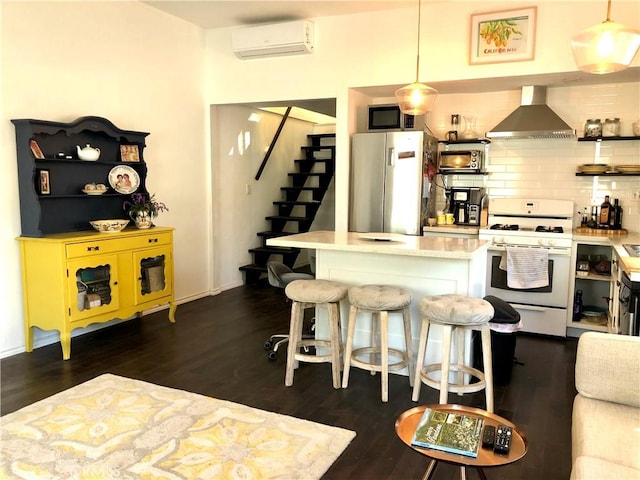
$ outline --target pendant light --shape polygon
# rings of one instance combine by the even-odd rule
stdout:
[[[588,73],[605,74],[623,70],[628,68],[640,46],[640,31],[617,23],[610,20],[611,8],[611,0],[608,0],[607,16],[605,21],[597,25],[591,27],[574,37],[571,41],[575,61],[579,69]]]
[[[416,82],[396,90],[395,95],[398,104],[402,113],[410,115],[420,115],[424,114],[430,110],[437,96],[437,92],[434,88],[418,82],[420,55],[420,29],[421,7],[421,0],[418,0],[418,23],[417,34],[418,38],[417,45],[416,76]]]

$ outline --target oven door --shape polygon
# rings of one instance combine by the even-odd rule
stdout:
[[[545,287],[532,289],[512,289],[507,286],[506,271],[497,268],[505,251],[504,247],[495,246],[490,248],[488,252],[486,295],[493,295],[506,301],[517,310],[521,317],[523,332],[555,336],[566,337],[566,320],[568,301],[570,262],[570,250],[549,249],[549,285]]]

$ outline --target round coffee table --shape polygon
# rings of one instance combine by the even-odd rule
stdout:
[[[438,462],[444,462],[460,466],[460,480],[466,480],[466,468],[471,467],[476,468],[481,479],[486,480],[483,468],[502,466],[515,462],[523,457],[527,453],[528,443],[523,433],[519,431],[515,425],[502,417],[478,408],[452,404],[434,404],[414,407],[402,413],[396,421],[395,426],[396,433],[403,442],[414,450],[432,459],[422,479],[424,480],[430,479],[435,470]],[[496,429],[498,425],[505,425],[512,428],[512,441],[509,454],[502,454],[494,453],[493,449],[483,448],[480,444],[476,458],[425,448],[417,447],[410,443],[420,420],[426,408],[447,413],[458,413],[484,418],[484,425],[493,425]]]

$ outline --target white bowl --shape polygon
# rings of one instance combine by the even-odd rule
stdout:
[[[94,229],[102,233],[112,233],[119,232],[125,228],[131,220],[117,219],[108,219],[104,220],[89,221]]]

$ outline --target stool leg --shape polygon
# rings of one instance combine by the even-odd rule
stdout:
[[[382,402],[388,402],[388,374],[389,370],[388,339],[388,311],[381,311],[379,320],[380,332],[381,370],[382,398]]]
[[[304,309],[301,303],[294,301],[291,308],[291,316],[289,338],[287,353],[287,359],[285,381],[285,386],[289,386],[293,385],[294,370],[296,361],[295,357],[298,347],[298,342],[301,338],[302,333],[303,313]]]
[[[482,345],[485,382],[485,389],[487,408],[488,412],[493,413],[494,409],[493,383],[492,364],[491,336],[490,332],[490,328],[488,324],[482,325],[481,334]]]
[[[416,359],[415,373],[412,398],[413,402],[418,401],[421,385],[421,374],[424,364],[424,360],[426,352],[426,348],[428,341],[428,336],[430,325],[428,318],[424,317],[422,321],[422,324],[419,342],[419,347]]]
[[[371,313],[371,335],[370,344],[372,347],[381,346],[380,333],[380,316],[379,312],[375,311]],[[374,352],[370,354],[370,363],[375,365],[376,361],[376,353]],[[376,374],[375,370],[371,370],[370,373],[372,376]]]
[[[439,403],[444,404],[448,403],[448,391],[449,377],[450,363],[451,347],[452,327],[449,325],[443,325],[442,346],[441,381]]]
[[[332,364],[332,370],[333,386],[336,390],[340,388],[340,332],[339,309],[337,303],[331,303],[327,305],[329,314],[328,315],[330,329]]]
[[[467,329],[463,328],[454,328],[454,336],[456,344],[457,354],[457,365],[465,365],[465,342],[467,334]],[[459,385],[463,385],[465,381],[464,377],[465,375],[461,369],[456,374],[456,383]],[[463,396],[463,392],[458,392],[458,396]]]
[[[407,307],[402,310],[404,330],[405,341],[407,358],[407,365],[410,387],[413,387],[414,383],[414,361],[412,349],[412,340],[410,320],[410,315],[409,308]]]
[[[353,306],[350,306],[350,310],[348,322],[348,331],[346,344],[344,356],[344,369],[342,381],[342,388],[347,388],[348,386],[349,372],[350,368],[352,351],[353,347],[353,341],[355,329],[355,325],[357,313],[357,307]]]

